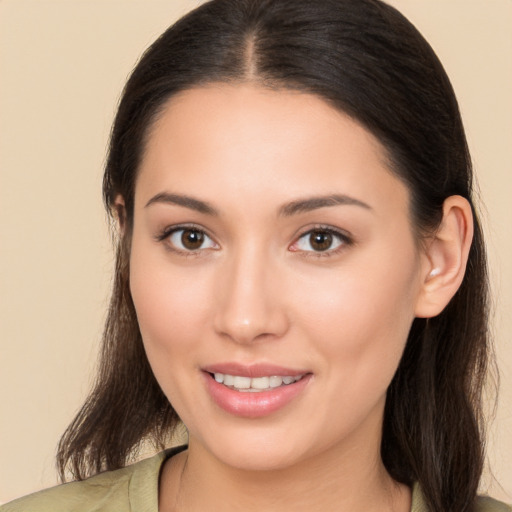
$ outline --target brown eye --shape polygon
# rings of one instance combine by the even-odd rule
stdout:
[[[309,242],[313,250],[318,251],[325,251],[331,248],[333,241],[333,236],[331,233],[324,231],[312,231],[309,236]]]
[[[292,247],[292,251],[298,251],[314,253],[319,253],[324,252],[329,254],[335,252],[339,247],[351,245],[351,239],[346,235],[332,229],[327,229],[317,228],[303,234],[295,243]]]
[[[205,233],[202,230],[191,227],[186,229],[186,227],[173,230],[167,238],[171,246],[180,251],[196,251],[206,249],[213,249],[218,248],[214,241]]]
[[[190,229],[182,230],[181,241],[182,245],[187,249],[191,250],[195,250],[200,248],[204,241],[204,233],[199,231]]]

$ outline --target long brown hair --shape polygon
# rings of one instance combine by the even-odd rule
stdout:
[[[114,289],[105,329],[98,376],[90,396],[59,442],[58,466],[63,479],[67,467],[78,480],[99,471],[123,467],[143,441],[150,440],[162,446],[179,423],[178,416],[158,386],[145,355],[129,288],[129,255],[135,181],[148,132],[168,99],[179,91],[204,83],[252,81],[272,88],[286,88],[315,94],[360,122],[379,139],[387,151],[394,174],[406,184],[411,194],[411,217],[419,239],[439,225],[444,200],[455,193],[473,201],[472,167],[457,102],[448,78],[434,52],[416,29],[395,9],[378,0],[214,0],[197,8],[172,26],[146,51],[125,86],[113,128],[104,179],[104,199],[108,213],[114,215],[114,200],[120,193],[126,204],[125,235],[118,243]],[[483,463],[482,389],[488,364],[488,284],[484,243],[474,207],[475,231],[466,274],[460,289],[444,311],[435,318],[414,320],[400,365],[387,393],[381,453],[386,468],[395,480],[409,485],[419,482],[431,510],[457,512],[472,511]]]

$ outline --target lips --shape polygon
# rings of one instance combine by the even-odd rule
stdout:
[[[226,374],[218,373],[214,373],[214,379],[219,383],[241,392],[260,392],[272,389],[277,388],[283,385],[289,385],[301,379],[305,375],[291,376],[284,376],[274,375],[269,377],[265,376],[259,377],[250,377]]]
[[[239,417],[256,418],[267,416],[280,410],[304,393],[312,376],[310,372],[269,365],[253,365],[247,366],[234,363],[227,363],[203,368],[203,374],[207,390],[214,403],[226,412]]]

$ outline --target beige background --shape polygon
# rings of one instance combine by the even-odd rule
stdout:
[[[0,0],[0,503],[56,482],[53,461],[56,442],[86,394],[91,380],[108,294],[112,258],[100,194],[100,183],[109,128],[122,85],[142,50],[178,16],[200,2],[191,0],[145,1],[123,0]],[[494,328],[502,377],[501,397],[496,421],[491,431],[489,452],[492,469],[502,488],[494,484],[491,493],[512,502],[512,347],[510,343],[512,294],[512,98],[512,0],[392,0],[425,34],[445,64],[459,98],[486,208],[484,218],[490,248],[496,312]]]

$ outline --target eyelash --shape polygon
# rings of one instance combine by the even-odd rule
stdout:
[[[188,224],[184,225],[180,225],[168,227],[155,237],[157,242],[166,242],[165,245],[167,250],[189,257],[199,256],[204,249],[188,250],[179,248],[171,244],[170,240],[169,240],[172,235],[181,231],[192,231],[203,235],[217,245],[209,234],[201,227],[193,224]]]
[[[347,233],[331,227],[323,225],[316,225],[299,235],[289,248],[293,252],[298,252],[304,257],[322,258],[335,256],[350,246],[354,244],[353,240]],[[154,238],[159,242],[166,242],[167,249],[171,251],[189,257],[194,256],[198,256],[206,249],[186,250],[178,248],[170,243],[169,238],[175,233],[188,230],[196,232],[206,237],[216,244],[212,237],[201,227],[193,224],[187,224],[167,227]],[[336,248],[323,251],[292,249],[292,247],[297,245],[299,241],[307,236],[311,236],[314,232],[330,235],[340,243]]]
[[[317,232],[317,233],[328,234],[339,241],[339,245],[333,249],[327,249],[324,251],[307,251],[296,249],[291,251],[301,252],[301,256],[308,258],[323,258],[335,256],[354,244],[354,241],[349,234],[345,232],[326,225],[316,225],[301,234],[300,234],[292,245],[292,247],[298,244],[300,240]]]

